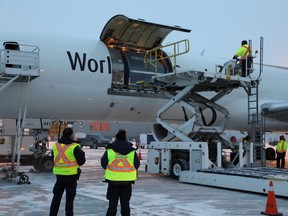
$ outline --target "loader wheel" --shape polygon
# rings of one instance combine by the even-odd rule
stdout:
[[[23,174],[21,174],[17,183],[18,184],[30,184],[29,177],[27,175]]]
[[[46,155],[42,157],[40,161],[40,170],[43,172],[52,172],[54,164],[53,161],[52,156],[51,156]]]
[[[175,179],[179,179],[179,177],[180,171],[187,170],[189,170],[189,164],[186,160],[182,159],[178,159],[173,161],[172,162],[171,171],[170,175]]]
[[[270,147],[265,150],[266,155],[266,159],[269,160],[275,160],[275,158],[276,154],[274,149]]]

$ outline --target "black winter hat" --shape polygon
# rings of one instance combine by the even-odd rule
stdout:
[[[247,40],[243,40],[241,43],[241,45],[243,45],[247,44]]]
[[[63,137],[70,138],[72,136],[73,132],[72,128],[65,128],[63,131]]]
[[[119,140],[126,140],[126,131],[124,130],[119,130],[117,134],[116,135],[116,139]]]

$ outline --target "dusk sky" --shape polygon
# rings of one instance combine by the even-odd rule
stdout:
[[[80,1],[78,0],[51,0],[47,1],[39,0],[0,0],[0,15],[2,26],[1,28],[10,31],[22,30],[29,31],[59,32],[61,34],[78,35],[82,37],[94,37],[98,39],[103,27],[111,17],[118,14],[122,14],[132,18],[142,18],[149,22],[152,22],[169,25],[178,25],[184,28],[192,29],[191,33],[172,32],[163,43],[174,42],[178,40],[189,39],[191,48],[190,52],[201,53],[205,48],[205,55],[230,59],[239,47],[243,39],[247,40],[251,39],[253,43],[253,50],[259,49],[259,41],[261,36],[264,37],[264,63],[275,65],[288,66],[287,54],[288,44],[287,46],[288,30],[287,25],[288,15],[287,11],[288,5],[288,0],[279,0],[275,1],[269,0],[244,0],[240,1],[222,0],[197,0],[160,1],[150,0],[143,1],[127,0],[120,1],[116,0],[105,1],[87,0]]]

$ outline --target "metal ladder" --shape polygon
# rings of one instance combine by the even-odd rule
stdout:
[[[248,92],[247,90],[248,96],[248,124],[251,125],[255,120],[257,125],[259,124],[259,114],[258,107],[259,109],[258,92],[258,81],[256,81],[249,87],[248,88]],[[256,118],[253,117],[255,116]]]
[[[263,126],[263,122],[262,115],[260,119],[259,112],[259,96],[258,98],[259,92],[259,88],[258,90],[259,82],[259,78],[261,77],[263,70],[263,49],[264,39],[262,36],[260,39],[260,54],[259,73],[258,78],[247,88],[248,100],[248,123],[251,127],[252,142],[254,143],[255,147],[255,156],[254,154],[255,159],[261,159],[263,166],[265,163],[265,151],[263,147],[264,143],[264,140],[265,130]],[[248,42],[251,44],[251,41]]]

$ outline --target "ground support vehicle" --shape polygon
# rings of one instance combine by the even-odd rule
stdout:
[[[239,143],[237,157],[238,161],[235,167],[232,157],[231,161],[227,161],[224,155],[221,147],[221,143],[216,143],[216,159],[213,163],[209,158],[209,148],[207,142],[152,142],[150,146],[149,146],[147,162],[147,171],[150,173],[160,173],[164,175],[171,175],[176,178],[179,178],[180,182],[196,184],[217,187],[226,188],[236,190],[267,194],[269,187],[269,182],[273,180],[275,195],[281,197],[288,197],[288,170],[260,166],[262,165],[253,160],[254,156],[253,143]],[[244,155],[241,157],[238,155]]]
[[[253,192],[267,194],[269,187],[269,181],[274,181],[275,192],[276,196],[288,197],[288,176],[285,170],[265,167],[263,161],[257,161],[258,157],[256,153],[260,150],[262,160],[266,152],[263,143],[241,142],[232,142],[222,135],[225,129],[230,116],[228,110],[216,102],[232,91],[239,88],[243,88],[246,92],[248,96],[248,123],[254,126],[258,124],[259,108],[253,104],[258,105],[258,86],[260,82],[261,70],[261,66],[259,76],[255,78],[247,77],[241,77],[235,73],[236,69],[229,62],[223,66],[216,66],[216,72],[214,73],[203,71],[181,71],[162,75],[158,75],[154,78],[160,86],[154,86],[159,91],[163,91],[169,100],[158,112],[156,116],[156,122],[153,126],[153,134],[156,140],[148,146],[147,163],[147,171],[150,173],[157,173],[165,175],[170,175],[178,179],[183,182]],[[182,108],[184,112],[184,119],[173,119],[173,116],[169,116],[169,109]],[[225,150],[231,150],[228,155]],[[249,69],[251,73],[254,69]]]
[[[81,146],[81,149],[84,146],[89,146],[92,150],[92,148],[97,149],[99,147],[105,147],[111,143],[111,140],[104,137],[103,135],[99,134],[91,134],[93,135],[88,135],[84,138],[78,138],[77,141]]]
[[[139,143],[140,147],[140,148],[144,149],[146,147],[153,141],[155,141],[155,140],[152,133],[142,133],[142,135],[141,133],[139,137],[140,145]]]

